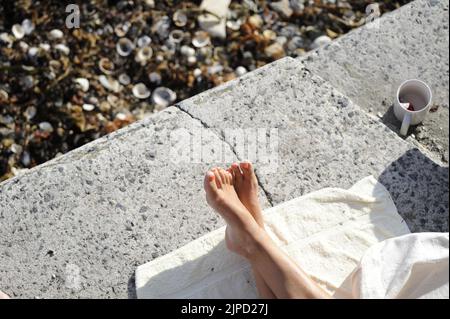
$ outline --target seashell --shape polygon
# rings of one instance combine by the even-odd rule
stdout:
[[[271,45],[265,48],[264,53],[269,57],[274,59],[278,59],[285,56],[285,52],[283,47],[280,43],[276,42]]]
[[[120,74],[118,78],[119,82],[123,85],[127,85],[130,84],[131,80],[131,78],[125,73],[121,73],[123,74]]]
[[[35,47],[30,47],[28,50],[28,56],[32,58],[33,57],[37,56],[39,52],[39,48]]]
[[[83,92],[87,92],[89,90],[90,84],[88,79],[84,78],[77,78],[73,80],[77,85]]]
[[[95,108],[96,107],[92,104],[88,104],[86,103],[82,105],[83,110],[84,110],[89,112],[94,110]]]
[[[271,41],[276,39],[277,35],[273,30],[268,29],[263,31],[263,36],[266,40]]]
[[[26,75],[28,76],[25,76],[20,79],[20,83],[25,90],[32,88],[34,85],[34,78],[30,75]]]
[[[132,92],[135,97],[139,99],[145,99],[149,97],[151,93],[144,83],[139,83],[135,85],[134,85],[132,89]]]
[[[168,16],[164,16],[158,20],[154,25],[152,28],[158,35],[161,39],[166,39],[169,34],[170,28],[170,19]]]
[[[14,37],[5,32],[1,33],[0,34],[0,43],[5,43],[9,48],[12,47],[13,41],[14,43]]]
[[[283,36],[277,36],[276,40],[275,38],[276,43],[280,45],[280,46],[284,46],[287,42],[288,41],[287,37]]]
[[[138,48],[139,47],[143,47],[147,46],[151,44],[152,40],[149,36],[145,35],[140,37],[139,37],[137,41]]]
[[[133,43],[130,39],[126,38],[121,38],[117,43],[116,47],[117,53],[121,56],[126,56],[130,55],[134,48],[135,47]]]
[[[70,48],[64,44],[57,44],[56,46],[55,44],[55,49],[60,52],[66,55],[69,55],[70,51]]]
[[[159,85],[161,83],[162,79],[161,75],[160,74],[156,72],[153,72],[149,74],[149,79],[152,84]]]
[[[15,153],[13,154],[18,154],[22,153],[23,149],[23,147],[21,145],[13,143],[10,147],[11,152]]]
[[[195,56],[196,52],[195,49],[186,45],[182,45],[180,49],[180,53],[184,56],[188,56],[187,57],[191,56]]]
[[[115,66],[113,62],[107,58],[101,58],[98,65],[101,72],[108,75],[112,74],[114,72]]]
[[[25,36],[25,31],[22,26],[23,25],[18,24],[14,24],[12,27],[12,33],[16,39],[20,40],[21,39]]]
[[[332,42],[332,39],[329,37],[325,35],[324,35],[317,37],[313,42],[310,47],[311,49],[315,49],[319,47],[323,46]]]
[[[294,36],[288,43],[287,45],[287,49],[291,51],[297,50],[296,49],[304,46],[305,45],[304,40],[302,37],[298,36]]]
[[[270,26],[274,24],[278,19],[278,14],[276,12],[272,11],[268,11],[263,14],[263,18],[265,23]]]
[[[127,119],[127,115],[124,113],[120,112],[116,114],[115,118],[121,121],[125,121]]]
[[[237,76],[241,76],[247,73],[247,69],[246,68],[242,66],[238,66],[235,71],[235,72]]]
[[[141,48],[140,48],[137,53],[135,59],[135,61],[141,64],[142,65],[146,64],[148,60],[150,60],[153,55],[153,51],[151,47],[149,46]]]
[[[155,1],[153,0],[146,0],[144,1],[146,5],[150,8],[154,8],[155,6]]]
[[[178,10],[173,14],[173,18],[172,19],[175,25],[179,27],[182,27],[186,25],[188,21],[188,18],[186,14],[183,10]]]
[[[32,21],[28,19],[24,19],[21,24],[22,27],[24,31],[25,35],[29,35],[30,34],[34,31],[35,27]]]
[[[208,74],[212,75],[214,74],[221,73],[223,70],[224,69],[222,65],[218,64],[215,64],[215,65],[208,67]]]
[[[177,44],[183,41],[184,37],[184,32],[181,30],[174,30],[170,32],[169,37],[169,41],[173,43]]]
[[[196,33],[195,31],[194,37],[192,40],[192,45],[193,43],[194,47],[201,48],[206,46],[210,44],[210,38],[207,32],[203,31],[197,31]]]
[[[14,122],[14,118],[8,115],[4,116],[0,114],[0,123],[2,124],[6,124],[6,125],[10,124]]]
[[[193,65],[197,63],[197,59],[196,56],[189,56],[187,59],[187,61],[189,65]]]
[[[54,29],[49,32],[48,37],[51,40],[55,40],[62,39],[64,37],[64,33],[60,30],[58,29]]]
[[[31,120],[36,115],[37,111],[37,110],[35,106],[30,106],[25,110],[24,114],[27,119],[27,120]]]
[[[43,122],[39,123],[39,129],[45,132],[51,133],[54,130],[52,125],[48,122]]]
[[[19,46],[22,52],[27,52],[29,48],[29,46],[26,42],[22,41],[20,41],[19,44]]]
[[[128,22],[125,23],[116,25],[114,28],[114,30],[115,34],[119,37],[124,37],[128,32],[130,28],[131,24]]]
[[[168,88],[164,87],[159,87],[154,90],[154,91],[152,95],[152,99],[153,103],[157,105],[157,106],[166,107],[170,105],[176,100],[177,96],[175,92]]]
[[[110,111],[111,109],[111,105],[107,101],[103,101],[101,102],[99,107],[102,112],[106,112],[105,113]]]
[[[198,78],[199,77],[203,74],[202,73],[201,69],[197,68],[195,69],[194,69],[193,73],[194,77]]]
[[[240,20],[230,20],[226,22],[226,27],[234,31],[238,31],[240,28],[242,24],[242,21]]]
[[[161,45],[161,49],[165,54],[167,58],[167,55],[171,56],[171,55],[175,54],[177,46],[177,44],[169,39],[169,41],[168,39],[162,47]]]
[[[51,71],[56,73],[61,69],[62,65],[60,61],[56,60],[52,60],[50,61],[49,62],[49,68]]]
[[[51,46],[47,43],[41,43],[40,45],[39,43],[39,48],[43,50],[44,51],[48,52],[51,48]]]
[[[260,15],[254,14],[256,15],[253,15],[248,18],[248,22],[252,27],[256,29],[260,29],[261,28],[263,24],[263,20]]]
[[[4,91],[6,90],[0,89],[0,102],[4,102],[8,101],[9,97],[9,96],[8,92]]]
[[[104,75],[100,75],[98,79],[102,86],[106,88],[106,89],[117,93],[118,92],[120,91],[120,83],[116,80],[112,78],[108,77],[107,77]]]
[[[31,157],[29,152],[28,151],[24,151],[22,154],[21,159],[21,163],[22,161],[23,166],[27,167],[28,166],[31,164]]]

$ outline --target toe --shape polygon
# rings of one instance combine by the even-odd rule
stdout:
[[[228,180],[227,173],[224,169],[220,168],[219,171],[219,175],[220,173],[221,180],[223,184],[229,184]]]
[[[245,170],[246,171],[251,170],[252,166],[251,162],[247,161],[244,161],[240,163],[240,166],[243,171]]]
[[[205,175],[204,184],[205,190],[216,190],[217,188],[216,180],[215,175],[212,171],[208,171]]]
[[[233,163],[231,167],[232,171],[233,171],[234,179],[235,182],[240,182],[242,179],[242,174],[238,163]]]
[[[226,171],[227,179],[228,184],[232,185],[233,183],[233,178],[232,173],[228,170]]]
[[[244,178],[247,178],[252,176],[253,172],[252,164],[248,161],[245,161],[240,163],[240,167],[242,171]]]
[[[213,172],[215,176],[215,180],[216,182],[217,188],[220,188],[222,185],[223,184],[222,179],[220,175],[219,170],[218,168],[213,168],[212,171]]]

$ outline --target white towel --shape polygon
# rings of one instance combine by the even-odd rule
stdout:
[[[352,272],[358,265],[363,255],[369,247],[386,239],[407,234],[409,230],[403,219],[398,215],[397,210],[387,190],[371,176],[360,181],[348,190],[333,188],[326,188],[289,201],[265,211],[264,217],[269,233],[277,244],[284,250],[315,280],[325,289],[336,297],[348,297],[352,295],[352,285],[351,278]],[[136,271],[137,298],[258,298],[251,270],[247,261],[239,256],[228,251],[223,241],[225,228],[222,227],[196,240],[177,250],[138,267]]]
[[[369,248],[352,276],[353,298],[371,298],[426,299],[449,299],[449,233],[416,233],[386,240]]]

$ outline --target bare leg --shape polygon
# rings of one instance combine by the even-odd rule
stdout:
[[[254,269],[256,269],[275,296],[279,298],[326,298],[331,297],[313,281],[285,254],[276,246],[264,230],[260,227],[247,209],[239,199],[234,187],[232,174],[222,169],[215,169],[206,173],[204,184],[207,201],[226,221],[227,227],[225,239],[228,249],[248,259]]]
[[[259,202],[258,193],[258,183],[251,164],[248,162],[244,162],[239,165],[238,163],[233,163],[231,167],[227,170],[232,174],[234,187],[240,200],[250,213],[261,228],[264,229],[264,224],[261,207]],[[259,272],[254,268],[252,268],[255,279],[255,281],[260,297],[266,299],[273,299],[277,297],[275,295],[268,286]]]

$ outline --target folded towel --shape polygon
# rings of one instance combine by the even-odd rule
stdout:
[[[371,176],[360,181],[348,190],[333,188],[326,188],[295,199],[266,210],[264,216],[267,230],[275,242],[288,254],[315,280],[326,290],[336,297],[351,297],[352,291],[350,276],[369,247],[386,239],[410,233],[405,221],[398,215],[397,210],[387,190]],[[136,271],[136,288],[138,298],[257,298],[258,296],[250,266],[246,260],[227,250],[224,241],[225,228],[222,227],[166,255],[138,267]]]
[[[449,233],[414,233],[386,240],[369,248],[351,278],[353,289],[353,298],[373,298],[424,299],[449,299]]]

